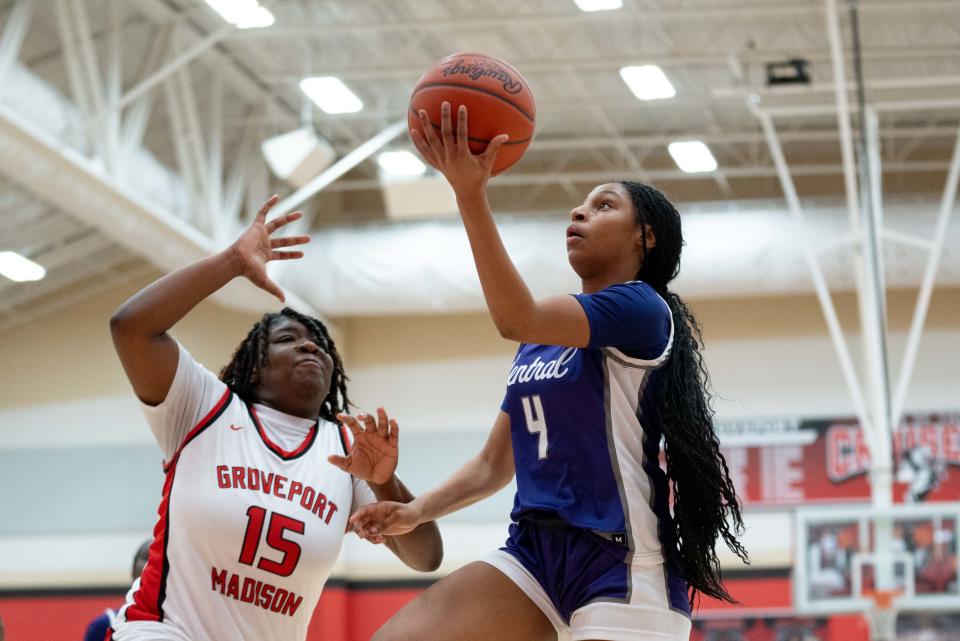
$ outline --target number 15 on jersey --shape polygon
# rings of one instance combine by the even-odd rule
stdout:
[[[539,435],[538,442],[538,459],[543,460],[547,458],[548,446],[548,431],[540,395],[533,395],[520,398],[525,417],[526,427],[529,433]]]

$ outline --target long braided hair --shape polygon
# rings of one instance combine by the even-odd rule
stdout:
[[[267,361],[267,338],[270,326],[279,319],[287,317],[300,322],[314,337],[319,347],[331,357],[334,365],[329,393],[324,400],[320,410],[320,417],[331,422],[337,422],[336,415],[345,411],[349,405],[346,383],[349,380],[344,371],[341,359],[335,345],[325,325],[319,320],[286,307],[277,313],[266,313],[252,328],[233,354],[230,361],[220,372],[220,379],[246,403],[256,402],[255,388],[260,367]]]
[[[665,534],[667,560],[689,584],[691,602],[699,592],[731,602],[735,601],[724,588],[715,547],[718,538],[722,538],[728,548],[745,562],[749,563],[746,551],[737,538],[743,531],[741,508],[714,428],[710,392],[710,379],[700,351],[703,344],[702,329],[690,308],[666,286],[678,275],[683,242],[679,212],[660,191],[638,182],[622,181],[632,200],[643,239],[649,225],[656,239],[655,247],[644,249],[642,266],[635,278],[647,283],[667,301],[673,317],[674,335],[672,351],[660,375],[660,386],[653,409],[664,436],[667,476],[672,483],[674,497],[672,531]]]

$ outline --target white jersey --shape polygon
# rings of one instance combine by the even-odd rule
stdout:
[[[164,452],[166,477],[148,562],[113,624],[116,641],[174,640],[179,641],[302,641],[323,587],[339,553],[351,512],[375,499],[369,487],[326,461],[329,454],[343,454],[349,447],[348,432],[327,421],[316,422],[286,415],[261,405],[248,406],[181,347],[176,376],[165,401],[156,407],[143,406],[146,417]]]

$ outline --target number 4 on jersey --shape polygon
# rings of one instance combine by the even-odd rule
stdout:
[[[520,398],[524,413],[528,432],[539,435],[538,444],[538,458],[542,460],[547,458],[548,442],[548,434],[547,427],[540,395],[534,395]]]

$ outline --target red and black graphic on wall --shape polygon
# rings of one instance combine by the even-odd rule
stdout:
[[[747,505],[790,506],[816,503],[861,502],[870,499],[869,472],[870,454],[866,438],[855,419],[818,420],[779,419],[771,421],[743,421],[718,424],[722,442],[733,443],[722,447],[740,496]],[[960,495],[960,413],[907,416],[893,436],[894,500],[899,503],[916,503],[930,501],[955,501]],[[757,441],[763,445],[738,445]]]
[[[828,634],[828,618],[804,618],[787,616],[779,617],[763,616],[765,617],[755,617],[698,620],[694,621],[690,641],[832,641],[832,635]]]

